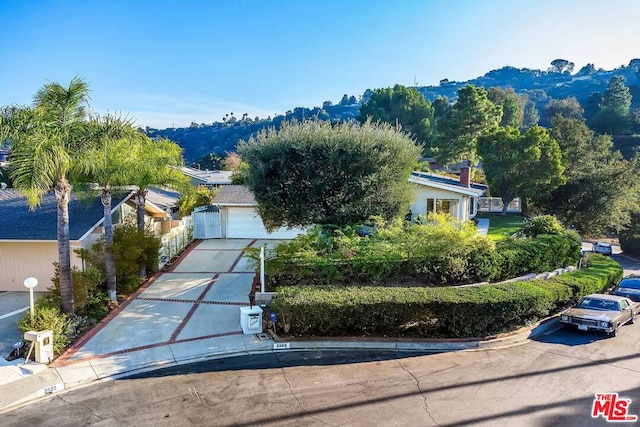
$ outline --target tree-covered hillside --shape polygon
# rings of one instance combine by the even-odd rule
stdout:
[[[428,86],[415,88],[430,101],[445,97],[450,102],[456,102],[459,89],[469,85],[488,89],[492,87],[512,88],[516,94],[526,96],[527,101],[536,108],[541,125],[549,126],[549,118],[544,112],[550,100],[558,100],[575,97],[583,109],[585,118],[590,119],[590,114],[595,114],[594,103],[600,99],[592,94],[604,94],[610,80],[616,76],[623,76],[632,98],[631,110],[640,107],[640,59],[634,59],[627,65],[611,70],[596,69],[593,64],[589,64],[574,73],[572,62],[559,59],[553,61],[548,70],[520,69],[508,66],[489,72],[483,76],[464,82],[451,81],[444,79],[436,86]],[[184,156],[187,163],[200,161],[213,152],[213,157],[224,156],[225,152],[234,151],[239,140],[244,140],[261,129],[272,126],[278,128],[283,121],[313,119],[339,121],[356,120],[360,113],[360,106],[369,99],[373,91],[368,89],[359,97],[345,95],[335,104],[326,100],[323,105],[311,108],[297,107],[283,115],[264,118],[251,118],[244,114],[239,118],[232,113],[224,117],[222,121],[209,124],[192,123],[188,128],[170,128],[161,130],[146,128],[147,134],[152,137],[164,137],[177,142],[184,150]],[[620,144],[626,143],[623,137]]]

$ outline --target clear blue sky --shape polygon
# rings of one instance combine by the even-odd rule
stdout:
[[[640,0],[415,0],[144,0],[0,0],[0,105],[30,103],[34,93],[48,80],[66,85],[77,74],[90,82],[92,108],[99,112],[114,111],[131,115],[139,126],[166,127],[218,121],[228,112],[264,117],[282,113],[297,106],[318,107],[324,100],[339,101],[343,94],[360,96],[365,90],[400,85],[436,85],[441,79],[468,80],[505,65],[546,70],[552,59],[561,58],[573,61],[577,69],[590,62],[609,70],[640,56]]]

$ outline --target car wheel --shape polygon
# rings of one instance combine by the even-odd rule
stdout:
[[[610,334],[611,337],[616,337],[618,334],[618,330],[619,326],[620,325],[616,324],[613,330]]]
[[[636,320],[636,317],[637,313],[633,313],[633,311],[631,317],[629,321],[630,324],[634,324]]]

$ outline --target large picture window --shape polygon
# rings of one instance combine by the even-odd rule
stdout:
[[[447,213],[453,215],[451,216],[456,216],[459,201],[454,199],[436,199],[429,198],[427,201],[427,212],[443,213]]]

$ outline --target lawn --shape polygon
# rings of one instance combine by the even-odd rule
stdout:
[[[484,218],[489,219],[488,237],[495,241],[502,240],[512,235],[522,228],[524,224],[524,216],[517,214],[507,214],[505,217],[499,214],[489,213],[479,213],[476,218]]]

